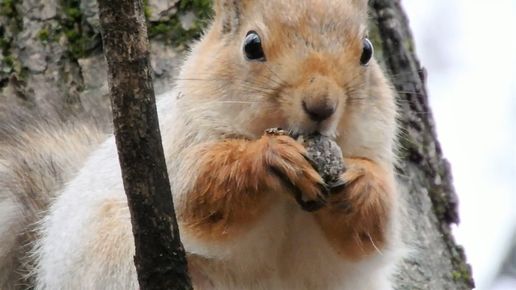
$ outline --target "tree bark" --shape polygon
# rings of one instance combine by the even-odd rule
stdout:
[[[474,286],[470,268],[466,261],[462,248],[456,244],[451,233],[450,225],[458,222],[457,199],[453,186],[450,165],[443,157],[436,134],[424,81],[425,74],[417,59],[408,23],[399,0],[370,0],[371,22],[371,39],[375,47],[377,57],[391,77],[394,86],[399,93],[400,119],[402,129],[399,174],[400,185],[410,207],[407,222],[406,242],[417,250],[417,254],[402,263],[400,272],[396,278],[396,289],[404,290],[423,289],[427,290],[470,289]],[[1,102],[18,102],[25,106],[42,107],[49,102],[58,103],[66,110],[74,114],[85,113],[103,118],[110,116],[107,98],[107,74],[99,43],[97,10],[94,0],[3,0],[0,15],[2,57],[0,65]],[[144,10],[148,20],[151,54],[152,75],[157,94],[163,92],[173,80],[174,70],[188,40],[197,35],[203,19],[210,15],[209,1],[146,0]]]
[[[147,31],[142,0],[99,0],[98,4],[104,54],[107,62],[115,138],[117,146],[125,192],[127,196],[135,242],[135,255],[134,259],[141,290],[182,290],[193,289],[188,271],[186,255],[181,241],[173,203],[170,185],[159,126],[149,58]]]
[[[451,232],[450,224],[459,222],[458,201],[453,185],[450,165],[444,158],[436,135],[434,121],[428,102],[428,96],[425,86],[426,70],[420,66],[414,51],[413,39],[404,13],[399,0],[371,0],[370,4],[375,42],[381,48],[379,57],[391,77],[392,82],[399,94],[399,102],[401,109],[402,136],[400,136],[402,162],[399,167],[401,187],[409,205],[408,227],[404,237],[411,237],[404,242],[417,249],[416,255],[402,263],[401,271],[397,277],[397,289],[474,289],[474,281],[462,247],[456,244]]]

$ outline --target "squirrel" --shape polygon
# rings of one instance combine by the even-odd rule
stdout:
[[[400,198],[395,181],[397,110],[394,91],[373,55],[373,47],[367,36],[367,0],[280,0],[214,0],[215,16],[201,38],[193,44],[180,70],[174,88],[158,97],[157,105],[164,150],[182,240],[194,289],[308,289],[383,290],[393,289],[391,279],[403,247],[400,236]],[[0,283],[5,289],[18,289],[16,284],[25,281],[38,290],[91,289],[139,289],[133,261],[134,245],[129,211],[124,191],[114,137],[103,133],[94,123],[78,122],[29,130],[0,144]],[[328,186],[306,157],[306,149],[290,136],[263,134],[266,129],[279,127],[298,135],[318,133],[333,140],[341,149],[345,171],[340,175],[343,185],[337,193],[327,195]],[[292,196],[295,190],[312,199],[325,199],[318,208],[303,208]]]

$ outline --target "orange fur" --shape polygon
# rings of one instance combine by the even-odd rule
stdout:
[[[385,171],[377,163],[365,158],[345,158],[346,171],[341,177],[346,183],[345,188],[338,193],[330,197],[328,206],[315,214],[316,220],[320,225],[333,248],[342,256],[349,259],[359,261],[376,251],[380,252],[385,244],[389,217],[395,198],[392,182]]]
[[[276,136],[264,135],[261,139],[254,141],[233,139],[222,141],[202,154],[199,169],[201,170],[195,184],[188,197],[184,211],[180,218],[186,225],[188,229],[194,231],[196,236],[209,240],[219,240],[233,237],[253,223],[263,212],[267,210],[277,197],[270,194],[272,192],[281,192],[285,181],[290,181],[295,188],[304,194],[311,200],[320,199],[323,180],[304,157],[305,149],[288,136]],[[288,194],[296,194],[294,191]]]

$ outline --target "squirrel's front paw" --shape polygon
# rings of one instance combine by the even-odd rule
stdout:
[[[342,181],[342,185],[332,189],[332,196],[329,200],[329,204],[335,209],[348,213],[355,213],[363,209],[368,209],[378,211],[383,215],[388,211],[387,201],[392,194],[392,186],[389,181],[387,173],[378,165],[370,160],[365,158],[345,158],[346,171],[339,177]]]
[[[303,146],[298,143],[285,132],[280,130],[274,130],[272,131],[267,131],[260,141],[266,148],[263,156],[267,169],[276,178],[280,181],[284,188],[286,188],[300,205],[303,210],[311,212],[320,209],[326,202],[326,197],[329,193],[329,190],[323,179],[316,169],[316,164],[308,157],[307,152]]]
[[[391,214],[396,201],[396,196],[393,185],[393,179],[389,172],[380,165],[369,159],[358,157],[344,158],[345,172],[340,175],[343,185],[331,189],[332,193],[327,199],[327,206],[314,214],[328,240],[337,252],[344,257],[358,262],[372,253],[383,251],[389,234],[389,226],[391,219]]]

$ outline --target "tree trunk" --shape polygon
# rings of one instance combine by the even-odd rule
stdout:
[[[437,138],[432,114],[429,105],[425,85],[426,71],[422,69],[415,55],[413,41],[406,16],[403,11],[399,0],[371,0],[372,28],[376,47],[381,47],[379,57],[391,77],[391,81],[399,93],[399,103],[401,110],[402,133],[400,137],[402,162],[399,167],[401,187],[408,200],[410,210],[407,215],[409,219],[407,231],[403,236],[411,238],[405,242],[418,249],[415,257],[408,259],[403,263],[401,272],[397,277],[397,289],[472,289],[474,285],[470,267],[466,262],[463,248],[455,243],[450,226],[459,222],[458,201],[453,185],[450,165],[444,158]]]
[[[429,289],[433,290],[456,289],[471,289],[473,285],[470,268],[466,261],[462,248],[455,243],[450,228],[450,224],[458,222],[457,201],[452,182],[450,166],[443,157],[436,135],[424,82],[426,73],[421,69],[414,52],[414,47],[407,20],[398,0],[370,0],[371,22],[371,38],[375,46],[377,57],[390,75],[394,85],[400,94],[399,103],[401,110],[400,120],[403,130],[400,140],[401,145],[399,172],[401,188],[410,206],[405,237],[411,237],[406,242],[414,246],[418,253],[401,264],[401,272],[397,276],[397,289]],[[110,118],[106,66],[101,50],[96,4],[95,0],[0,0],[0,44],[2,52],[0,59],[0,107],[7,102],[18,102],[22,105],[44,107],[49,103],[61,105],[64,111],[74,114],[86,113],[105,120]],[[205,18],[210,15],[210,1],[145,0],[144,10],[148,21],[148,33],[150,38],[152,75],[156,93],[162,93],[173,80],[174,71],[189,40],[197,36]],[[0,113],[0,123],[3,117]]]
[[[147,31],[142,0],[98,0],[99,15],[104,52],[108,67],[108,82],[110,87],[115,139],[116,141],[124,187],[127,197],[135,243],[135,265],[141,290],[186,290],[193,289],[188,271],[186,256],[180,237],[161,138],[149,58]]]

